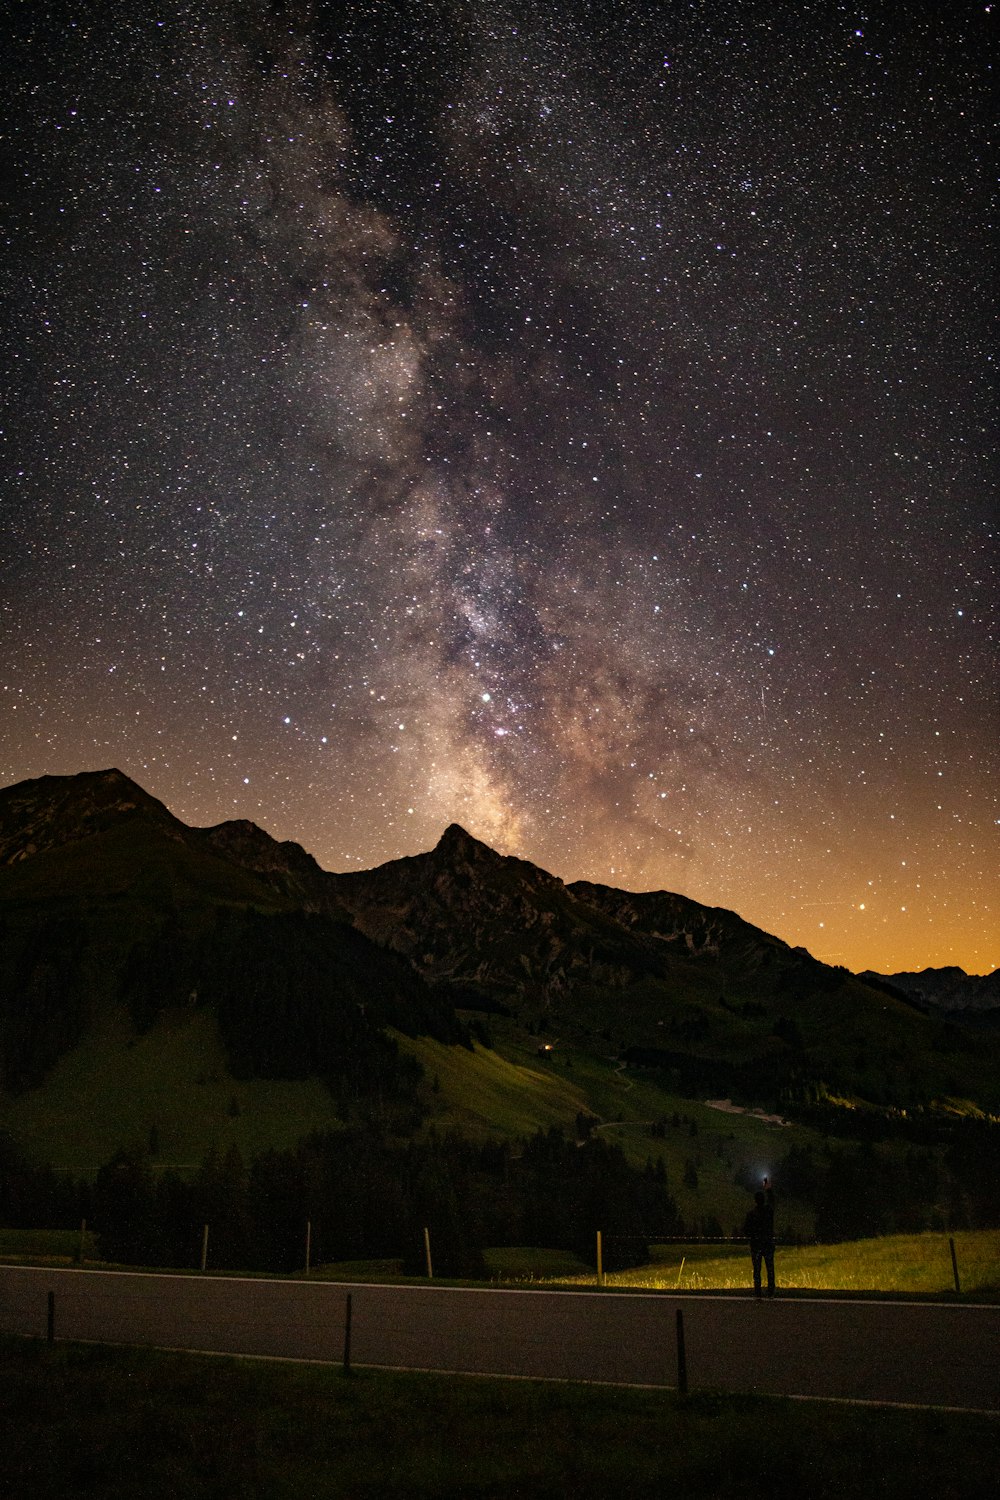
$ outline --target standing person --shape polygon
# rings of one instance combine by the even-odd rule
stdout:
[[[775,1249],[774,1230],[774,1195],[767,1176],[763,1180],[763,1189],[755,1192],[755,1207],[748,1212],[744,1225],[744,1232],[748,1240],[752,1261],[755,1298],[762,1296],[761,1279],[762,1260],[767,1272],[768,1296],[773,1297],[775,1292],[774,1253]]]

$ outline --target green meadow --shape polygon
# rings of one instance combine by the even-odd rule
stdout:
[[[899,1235],[827,1245],[778,1247],[775,1260],[779,1288],[822,1292],[953,1293],[954,1277],[948,1235],[927,1233],[918,1235]],[[683,1269],[675,1247],[658,1246],[657,1265],[608,1279],[662,1290],[677,1285],[687,1290],[745,1288],[750,1282],[749,1259],[744,1247],[733,1247],[735,1253],[719,1254],[710,1246],[694,1247]],[[962,1293],[1000,1292],[1000,1231],[958,1231],[953,1234]]]
[[[794,1145],[821,1148],[825,1137],[800,1123],[777,1124],[749,1113],[727,1111],[665,1090],[647,1076],[571,1043],[556,1040],[551,1052],[539,1055],[537,1040],[510,1022],[491,1020],[492,1050],[448,1048],[424,1039],[397,1038],[401,1046],[417,1055],[436,1086],[430,1094],[431,1120],[437,1129],[451,1125],[470,1134],[496,1135],[490,1124],[500,1115],[505,1134],[522,1135],[554,1123],[574,1131],[578,1112],[591,1117],[604,1139],[619,1146],[629,1161],[637,1167],[663,1156],[671,1192],[688,1225],[709,1214],[717,1218],[726,1232],[741,1223],[747,1209],[747,1191],[737,1174],[773,1175],[776,1162]],[[783,1233],[808,1237],[813,1231],[813,1214],[806,1205],[787,1199],[781,1203]],[[684,1184],[689,1162],[697,1174],[697,1188]],[[483,1079],[489,1079],[489,1093],[483,1091]]]
[[[778,1290],[822,1293],[955,1294],[949,1235],[930,1234],[902,1235],[824,1245],[778,1246],[775,1261]],[[751,1267],[746,1247],[738,1243],[720,1244],[654,1244],[649,1265],[605,1275],[606,1286],[662,1291],[705,1291],[746,1290],[751,1284]],[[487,1266],[495,1279],[558,1285],[595,1285],[595,1270],[556,1252],[536,1252],[526,1249],[487,1251]],[[1000,1294],[1000,1230],[957,1231],[953,1234],[962,1294]]]
[[[588,1108],[587,1095],[568,1075],[554,1072],[523,1055],[508,1055],[474,1044],[472,1049],[444,1045],[429,1037],[411,1038],[393,1033],[400,1048],[419,1060],[425,1072],[424,1102],[431,1108],[429,1119],[438,1130],[453,1128],[472,1139],[524,1136],[553,1125],[572,1127],[577,1112]]]
[[[232,1078],[214,1017],[204,1010],[174,1011],[145,1034],[137,1036],[121,1013],[107,1012],[81,1043],[58,1061],[42,1087],[13,1096],[0,1094],[0,1128],[29,1145],[33,1160],[90,1177],[122,1147],[148,1148],[153,1139],[153,1166],[193,1171],[212,1146],[223,1153],[234,1144],[246,1160],[269,1148],[290,1148],[311,1130],[337,1128],[339,1121],[331,1094],[319,1080],[293,1081]]]
[[[948,1235],[919,1234],[806,1246],[777,1246],[776,1275],[779,1291],[795,1294],[819,1293],[954,1296],[954,1277]],[[652,1244],[650,1264],[604,1276],[607,1287],[657,1291],[746,1291],[750,1285],[750,1261],[744,1244],[680,1243]],[[568,1251],[524,1246],[489,1248],[484,1253],[487,1279],[497,1285],[555,1287],[595,1287],[596,1271]],[[1000,1296],[1000,1230],[956,1231],[953,1235],[962,1297]],[[71,1264],[80,1251],[80,1229],[52,1230],[0,1229],[0,1260]],[[392,1282],[420,1279],[403,1277],[399,1259],[328,1263],[312,1268],[316,1278]],[[99,1251],[94,1237],[88,1230],[83,1243],[84,1260],[95,1262]]]
[[[475,1142],[501,1137],[515,1142],[554,1125],[571,1137],[580,1129],[597,1132],[639,1168],[662,1157],[671,1194],[691,1236],[738,1233],[748,1206],[748,1185],[766,1175],[779,1177],[778,1233],[785,1239],[811,1239],[816,1229],[813,1201],[780,1191],[780,1164],[791,1148],[810,1148],[820,1164],[831,1139],[809,1127],[670,1092],[650,1075],[565,1037],[554,1036],[544,1052],[538,1038],[506,1017],[490,1017],[491,1045],[447,1046],[428,1037],[394,1036],[398,1046],[419,1061],[425,1073],[420,1095],[426,1118],[418,1137],[453,1130]],[[235,1145],[246,1163],[270,1148],[289,1150],[311,1132],[338,1130],[343,1124],[330,1091],[317,1078],[299,1081],[234,1078],[211,1012],[196,1007],[172,1008],[145,1034],[136,1034],[124,1011],[107,1004],[83,1040],[57,1062],[42,1087],[0,1096],[0,1129],[26,1148],[33,1161],[89,1178],[123,1146],[148,1152],[152,1169],[192,1173],[212,1147],[221,1154]],[[783,1255],[785,1285],[810,1286],[820,1262]],[[896,1274],[890,1252],[857,1271],[874,1288]],[[890,1139],[878,1145],[879,1158],[902,1171],[908,1147]],[[724,1255],[711,1285],[725,1285]],[[710,1274],[687,1265],[683,1277]],[[970,1287],[980,1273],[970,1264]]]
[[[155,1140],[154,1166],[190,1169],[213,1147],[223,1152],[234,1143],[246,1160],[267,1148],[287,1149],[311,1131],[337,1128],[340,1123],[333,1097],[319,1080],[293,1081],[233,1078],[213,1016],[201,1009],[170,1011],[146,1034],[136,1035],[122,1012],[108,1008],[82,1042],[58,1061],[42,1087],[0,1097],[0,1128],[28,1146],[33,1160],[90,1176],[122,1146],[147,1148]],[[781,1128],[747,1115],[727,1114],[671,1093],[605,1059],[582,1050],[559,1047],[541,1058],[534,1039],[512,1030],[495,1038],[494,1048],[446,1046],[429,1038],[394,1037],[400,1048],[418,1059],[425,1072],[423,1093],[428,1129],[454,1129],[473,1139],[517,1138],[554,1125],[573,1132],[578,1114],[585,1115],[637,1165],[662,1154],[683,1215],[714,1212],[727,1222],[745,1210],[745,1190],[733,1182],[735,1169],[743,1163],[768,1165],[794,1141],[804,1143],[820,1139],[802,1127]],[[700,1174],[698,1193],[684,1187],[683,1173],[689,1159]],[[686,1120],[657,1139],[654,1125],[678,1113]]]

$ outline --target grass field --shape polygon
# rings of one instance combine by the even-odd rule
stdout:
[[[427,1112],[425,1131],[455,1129],[474,1140],[502,1137],[515,1141],[554,1124],[573,1134],[578,1115],[589,1116],[603,1140],[616,1144],[635,1167],[662,1156],[670,1189],[689,1233],[738,1230],[747,1209],[747,1179],[774,1174],[792,1146],[822,1151],[826,1139],[805,1125],[780,1123],[668,1092],[649,1076],[564,1037],[552,1037],[553,1051],[539,1057],[538,1040],[511,1018],[490,1017],[494,1048],[445,1046],[429,1038],[396,1037],[401,1048],[419,1060],[426,1072],[421,1097]],[[60,1059],[42,1087],[14,1096],[0,1094],[0,1126],[37,1162],[90,1177],[123,1146],[144,1149],[155,1139],[154,1169],[193,1171],[213,1145],[221,1154],[235,1144],[246,1162],[268,1148],[289,1149],[310,1132],[340,1126],[335,1100],[317,1078],[301,1082],[232,1078],[215,1021],[205,1010],[169,1011],[146,1035],[135,1036],[124,1014],[108,1005],[82,1044]],[[816,1222],[810,1203],[779,1193],[779,1232],[793,1238],[811,1238]],[[905,1142],[886,1142],[876,1149],[891,1160],[905,1155]]]
[[[788,1292],[871,1293],[897,1295],[955,1295],[948,1235],[922,1234],[810,1246],[779,1246],[775,1256],[778,1287]],[[749,1256],[743,1244],[676,1244],[651,1245],[651,1264],[606,1275],[607,1286],[664,1291],[747,1290],[751,1283]],[[497,1247],[484,1251],[488,1279],[502,1285],[595,1286],[596,1272],[569,1252],[535,1247]],[[958,1231],[953,1234],[963,1296],[1000,1296],[1000,1230]],[[0,1229],[0,1259],[70,1264],[79,1250],[79,1230],[51,1231]],[[313,1275],[334,1280],[403,1281],[400,1260],[338,1262],[314,1267]],[[84,1249],[86,1259],[93,1262],[96,1252],[94,1237],[88,1232]]]
[[[781,1248],[776,1255],[776,1272],[783,1287],[826,1291],[936,1292],[953,1292],[954,1282],[948,1235],[924,1234],[878,1238],[841,1244]],[[1000,1231],[958,1231],[953,1236],[962,1292],[1000,1291]],[[681,1281],[697,1289],[699,1276],[707,1286],[747,1285],[747,1256],[743,1251],[739,1268],[726,1259],[710,1259],[697,1266],[690,1281]]]
[[[108,1014],[81,1045],[61,1058],[43,1087],[16,1096],[0,1095],[0,1126],[26,1145],[35,1160],[90,1177],[123,1146],[147,1147],[154,1126],[158,1144],[154,1165],[194,1169],[213,1145],[222,1153],[235,1143],[246,1161],[269,1147],[291,1148],[309,1131],[338,1127],[334,1098],[317,1078],[299,1082],[232,1079],[214,1018],[202,1010],[172,1013],[143,1036],[136,1037],[123,1018]]]
[[[570,1084],[584,1100],[582,1107],[599,1118],[602,1137],[618,1145],[633,1164],[642,1167],[647,1159],[663,1156],[671,1191],[688,1225],[709,1214],[717,1217],[726,1231],[741,1223],[747,1208],[746,1189],[735,1180],[739,1172],[773,1176],[775,1163],[793,1146],[820,1148],[824,1139],[816,1132],[799,1124],[778,1125],[748,1113],[729,1113],[664,1090],[643,1073],[625,1069],[613,1057],[603,1058],[559,1039],[546,1062],[535,1057],[537,1040],[526,1035],[514,1023],[498,1020],[491,1025],[496,1052],[523,1068],[542,1073],[551,1085]],[[813,1232],[813,1214],[806,1205],[785,1199],[781,1204],[784,1232],[807,1236]],[[684,1186],[684,1170],[690,1160],[699,1176],[697,1190]],[[664,1134],[653,1134],[658,1121],[664,1128]]]
[[[392,1033],[401,1049],[421,1061],[427,1081],[426,1100],[432,1112],[430,1119],[438,1130],[454,1127],[471,1139],[524,1136],[553,1125],[572,1127],[577,1112],[588,1108],[586,1094],[571,1080],[526,1057],[513,1059],[475,1044],[473,1049],[445,1045],[428,1037],[412,1038]]]
[[[936,1234],[895,1236],[827,1245],[777,1247],[775,1260],[777,1284],[786,1290],[834,1292],[934,1293],[954,1293],[954,1282],[948,1235]],[[749,1288],[751,1281],[750,1258],[744,1245],[672,1244],[651,1246],[652,1264],[606,1275],[607,1285],[658,1290],[732,1290]],[[1000,1230],[955,1231],[954,1239],[962,1293],[1000,1292]],[[514,1279],[547,1280],[547,1272],[530,1266],[527,1252],[521,1252],[521,1270]],[[575,1276],[560,1269],[552,1279],[593,1284],[595,1274],[589,1268]]]
[[[14,1229],[0,1227],[0,1258],[15,1259],[44,1260],[59,1264],[70,1263],[76,1259],[81,1248],[81,1238],[79,1229]],[[83,1253],[85,1259],[94,1260],[97,1252],[96,1237],[88,1230],[83,1237]]]
[[[554,1124],[574,1131],[577,1112],[593,1115],[603,1138],[619,1146],[632,1164],[642,1167],[647,1159],[663,1156],[671,1191],[687,1224],[697,1223],[705,1215],[715,1215],[727,1230],[741,1222],[746,1210],[746,1189],[735,1180],[740,1171],[773,1175],[774,1164],[792,1145],[820,1147],[822,1139],[816,1132],[798,1125],[778,1125],[749,1114],[725,1112],[666,1091],[649,1078],[558,1037],[545,1059],[538,1056],[538,1041],[509,1019],[491,1018],[493,1050],[446,1047],[429,1039],[397,1037],[400,1046],[422,1062],[430,1085],[425,1100],[436,1129],[457,1128],[474,1137],[521,1136]],[[813,1232],[813,1216],[807,1205],[787,1200],[781,1205],[785,1232],[807,1236]],[[684,1186],[684,1171],[690,1161],[698,1174],[697,1190]],[[665,1122],[662,1134],[654,1134],[654,1127]]]
[[[909,1500],[920,1492],[942,1500],[976,1500],[994,1493],[997,1425],[991,1417],[703,1394],[687,1397],[622,1388],[362,1371],[347,1379],[335,1368],[90,1346],[0,1338],[0,1446],[5,1500],[62,1500],[83,1495],[98,1500],[343,1500],[441,1499],[475,1500],[627,1497],[631,1500],[677,1495],[689,1500],[841,1500],[878,1493],[880,1500]]]
[[[779,1246],[775,1257],[778,1288],[793,1293],[867,1293],[895,1295],[955,1296],[948,1235],[923,1234],[802,1247]],[[752,1283],[749,1255],[743,1244],[652,1244],[650,1265],[605,1275],[606,1286],[661,1291],[748,1291]],[[596,1271],[567,1251],[525,1247],[497,1247],[484,1251],[488,1277],[497,1284],[578,1287],[596,1286]],[[1000,1296],[1000,1230],[954,1232],[962,1296]],[[322,1267],[319,1273],[334,1278],[398,1281],[400,1262],[360,1262]]]
[[[540,1249],[531,1247],[499,1247],[486,1250],[483,1255],[489,1277],[499,1282],[515,1283],[532,1282],[565,1282],[579,1279],[593,1281],[594,1272],[569,1251]]]

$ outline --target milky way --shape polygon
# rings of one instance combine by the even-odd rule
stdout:
[[[25,6],[13,29],[3,136],[7,405],[4,437],[0,771],[3,780],[117,764],[191,823],[247,816],[341,870],[429,848],[451,821],[566,878],[680,891],[741,914],[827,960],[888,970],[955,961],[980,972],[997,964],[996,711],[990,579],[995,564],[986,165],[990,7],[711,4],[357,5]]]

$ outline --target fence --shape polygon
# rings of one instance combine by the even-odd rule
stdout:
[[[1000,1409],[1000,1307],[840,1301],[809,1299],[757,1303],[753,1298],[711,1297],[679,1299],[676,1295],[374,1285],[0,1266],[0,1331],[19,1335],[318,1361],[344,1367],[371,1366],[680,1388],[691,1387],[968,1407],[979,1411]]]

